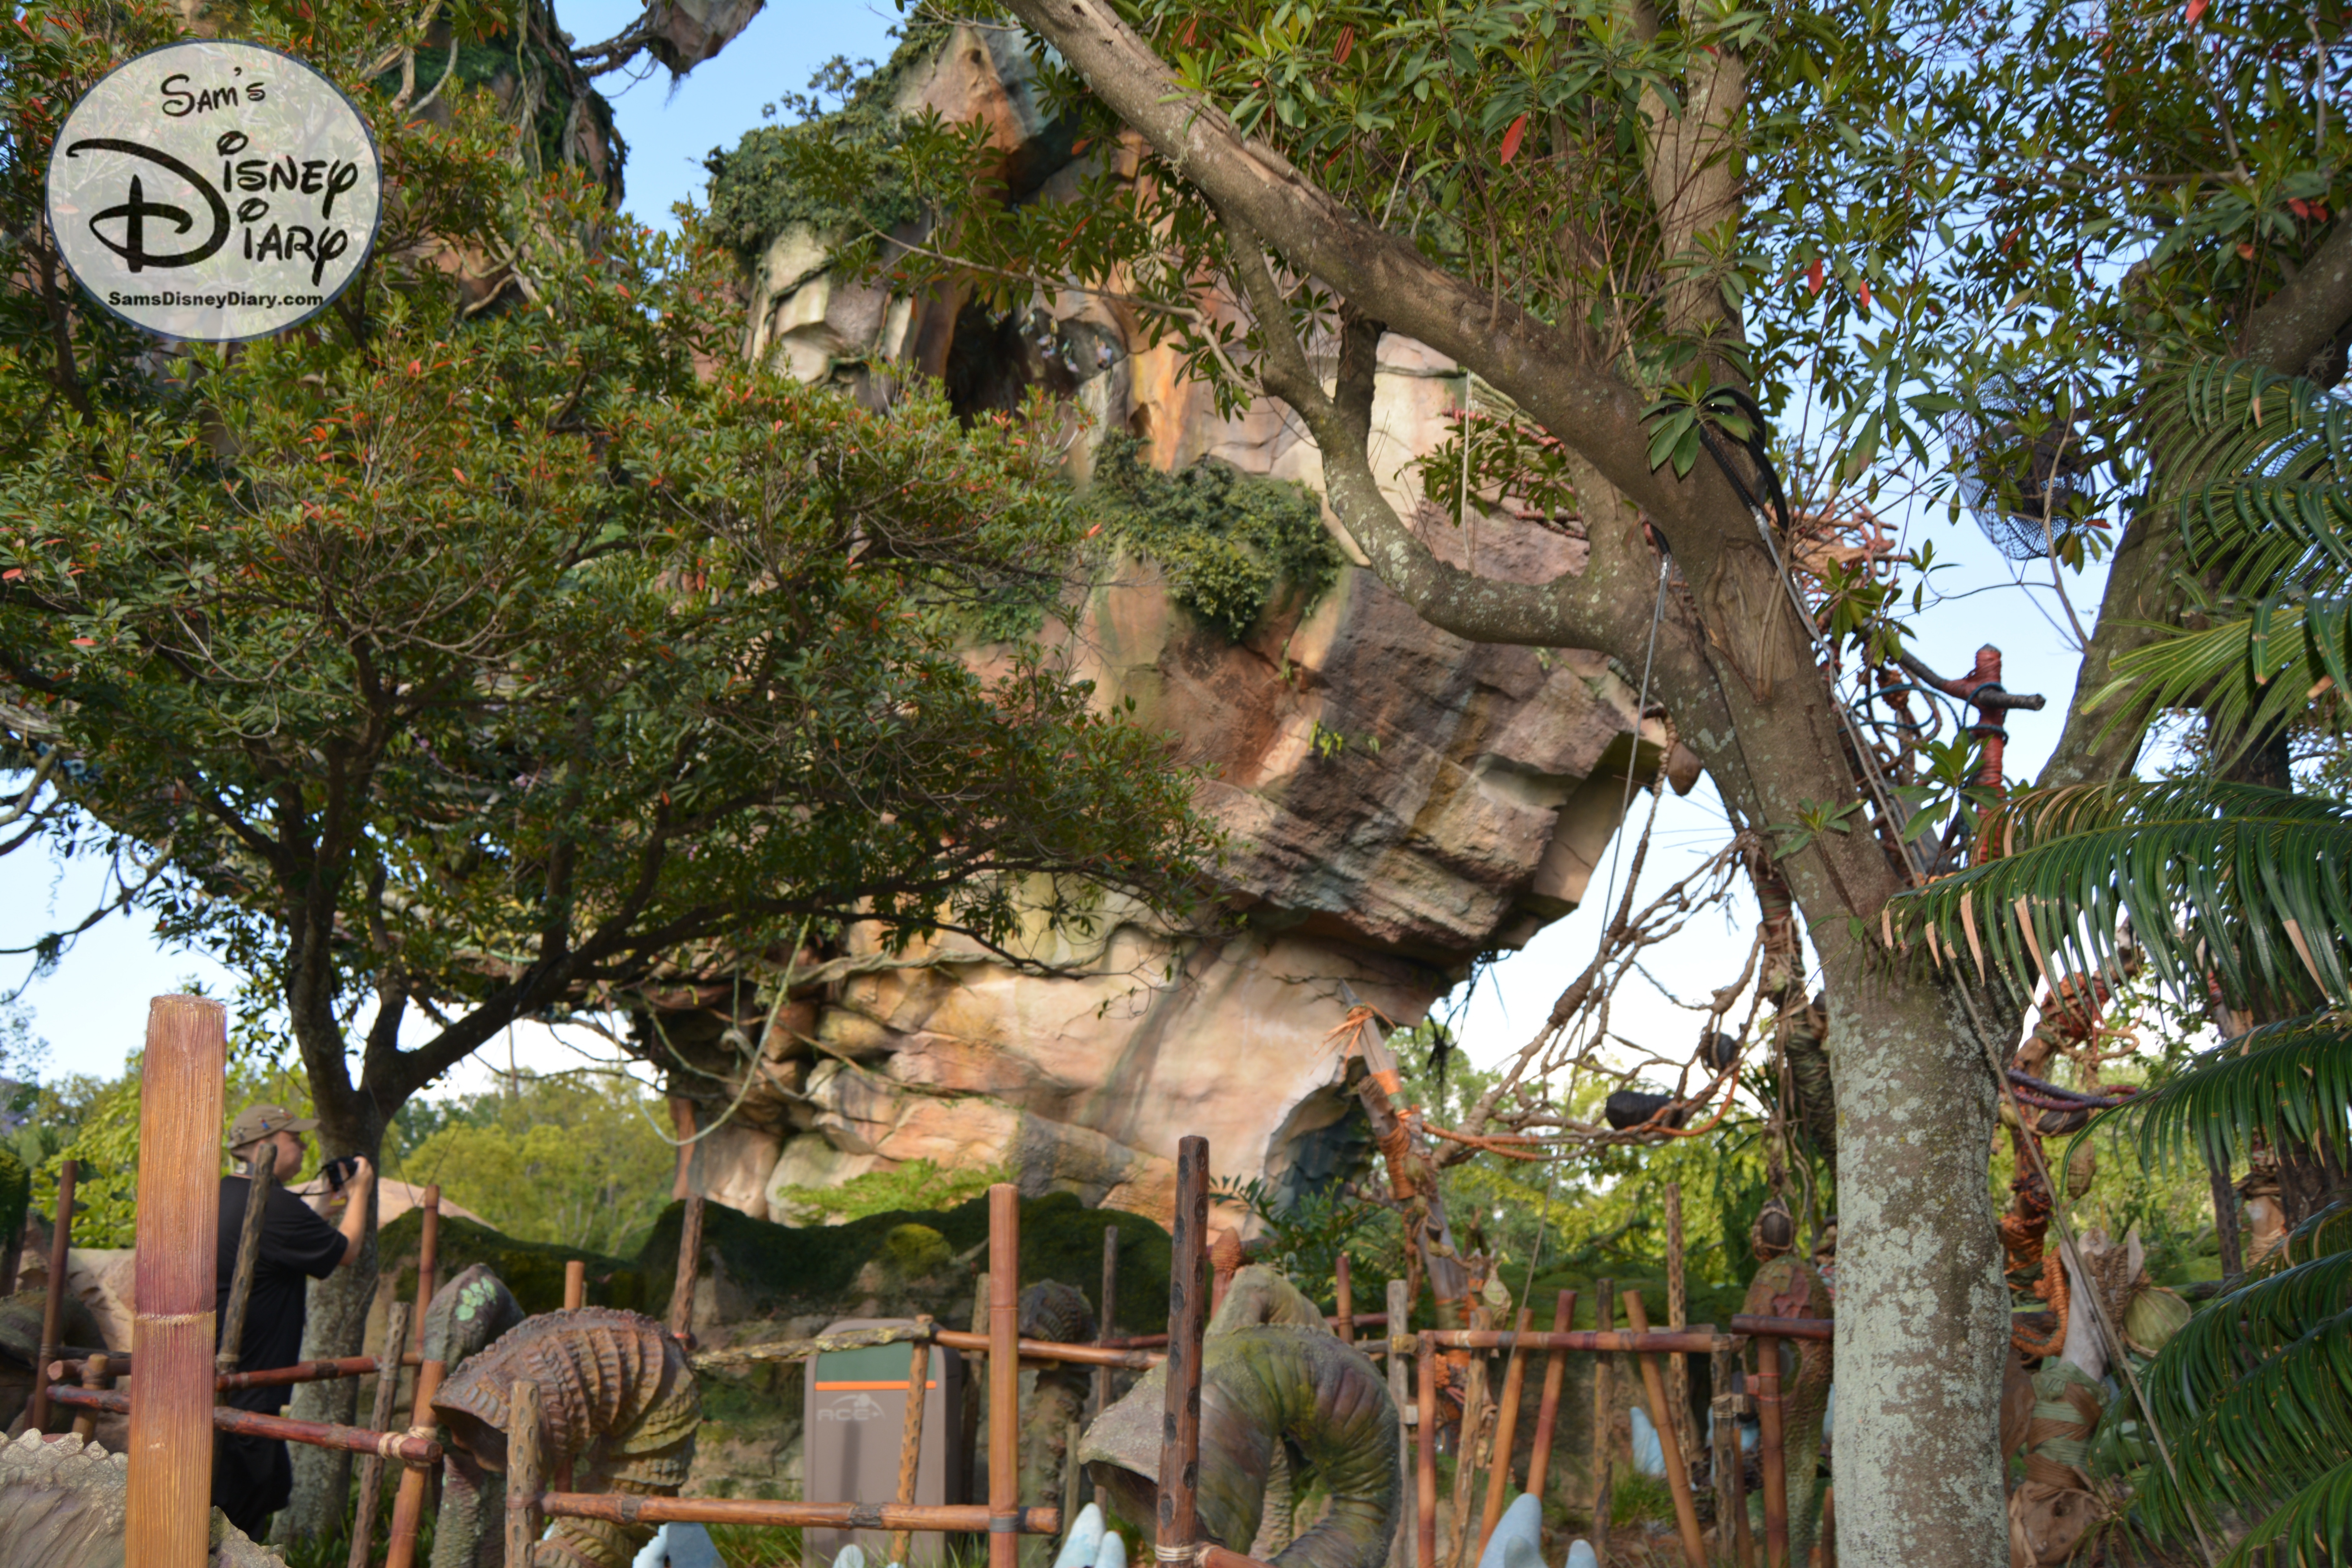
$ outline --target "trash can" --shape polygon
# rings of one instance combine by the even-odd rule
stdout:
[[[818,1354],[806,1371],[803,1438],[803,1499],[810,1502],[895,1503],[908,1404],[912,1344],[897,1343]],[[935,1346],[930,1348],[916,1500],[921,1506],[961,1503],[966,1468],[962,1448],[963,1360],[957,1352]],[[873,1564],[888,1562],[888,1531],[811,1529],[804,1531],[803,1568],[828,1565],[842,1549],[856,1541]],[[946,1535],[919,1532],[911,1536],[908,1568],[946,1563]],[[821,1331],[826,1336],[863,1329],[906,1326],[911,1320],[857,1320],[838,1321]]]

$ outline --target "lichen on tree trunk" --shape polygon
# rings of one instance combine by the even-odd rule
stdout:
[[[1832,973],[1830,1047],[1836,1080],[1840,1148],[1835,1514],[1841,1563],[1881,1568],[1994,1568],[2010,1561],[2003,1510],[2004,1479],[1994,1436],[2009,1325],[1985,1163],[1995,1123],[1995,1090],[1982,1051],[1959,1007],[1931,981],[1864,972],[1853,957],[1826,956]]]

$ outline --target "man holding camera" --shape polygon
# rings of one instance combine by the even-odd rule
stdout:
[[[273,1185],[268,1197],[239,1352],[239,1370],[258,1371],[292,1365],[301,1359],[309,1279],[322,1279],[357,1256],[362,1242],[374,1173],[365,1158],[332,1162],[324,1173],[344,1206],[340,1224],[331,1224],[283,1185]],[[291,1499],[291,1460],[284,1441],[222,1434],[215,1450],[212,1500],[240,1530],[258,1541],[268,1518]],[[274,1178],[291,1180],[306,1158],[303,1134],[317,1128],[316,1120],[294,1117],[282,1105],[258,1104],[247,1108],[233,1123],[228,1140],[234,1157],[250,1173],[264,1148],[275,1149]],[[215,1321],[225,1323],[251,1183],[246,1174],[221,1178]],[[267,1414],[278,1414],[291,1391],[279,1386],[234,1390],[218,1396],[226,1405]]]

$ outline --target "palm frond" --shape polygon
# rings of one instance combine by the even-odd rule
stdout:
[[[2249,361],[2198,361],[2155,389],[2140,417],[2148,450],[2157,456],[2156,492],[2171,498],[2193,561],[2218,574],[2215,586],[2227,597],[2288,588],[2303,592],[2341,592],[2352,581],[2352,405],[2314,382],[2278,374]]]
[[[2201,780],[2027,792],[2005,804],[1983,837],[2001,856],[1891,900],[1883,932],[1894,942],[1923,936],[1939,962],[1958,960],[2000,974],[2024,994],[2040,976],[2122,970],[2118,927],[2127,919],[2140,961],[2177,996],[2201,1006],[2210,975],[2234,1005],[2299,1014],[2323,1004],[2352,1007],[2352,807],[2327,797]]]
[[[2199,629],[2173,631],[2116,659],[2114,678],[2090,698],[2089,710],[2116,706],[2115,725],[2144,725],[2153,713],[2168,708],[2201,708],[2220,733],[2250,736],[2269,732],[2301,713],[2331,682],[2337,690],[2352,691],[2352,600],[2339,595],[2314,595],[2300,600],[2267,595]]]
[[[2252,740],[2290,719],[2317,693],[2323,677],[2346,689],[2346,598],[2352,594],[2352,403],[2316,384],[2244,362],[2200,361],[2159,384],[2141,410],[2140,426],[2155,462],[2153,491],[2175,510],[2189,564],[2181,586],[2201,626],[2178,629],[2118,661],[2114,678],[2090,703],[2115,709],[2110,728],[2140,728],[2161,708],[2203,709],[2223,734]]]
[[[2102,1120],[2126,1117],[2137,1123],[2141,1156],[2147,1162],[2179,1166],[2193,1150],[2224,1169],[2247,1157],[2257,1138],[2272,1147],[2340,1144],[2352,1128],[2352,1018],[2326,1012],[2257,1027],[2194,1059],[2185,1071]],[[2340,1237],[2316,1235],[2300,1239],[2305,1253]]]
[[[2292,1552],[2312,1543],[2339,1553],[2352,1534],[2352,1498],[2343,1490],[2343,1473],[2352,1463],[2352,1254],[2336,1254],[2249,1284],[2200,1310],[2140,1374],[2151,1415],[2167,1438],[2174,1467],[2153,1463],[2136,1438],[2137,1415],[2128,1401],[2116,1402],[2095,1450],[2105,1458],[2123,1452],[2141,1460],[2134,1479],[2138,1504],[2159,1531],[2186,1536],[2197,1523],[2218,1534],[2231,1514],[2242,1522],[2267,1514],[2248,1541],[2277,1539]]]

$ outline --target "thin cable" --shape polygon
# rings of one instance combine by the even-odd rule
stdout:
[[[1622,827],[1629,817],[1641,740],[1641,727],[1646,713],[1655,651],[1659,637],[1667,584],[1668,557],[1660,552],[1652,626],[1648,640],[1621,803],[1620,831],[1612,836],[1611,861],[1601,907],[1605,923],[1614,901],[1614,881],[1622,847]],[[1605,941],[1607,927],[1604,922],[1602,936]]]

